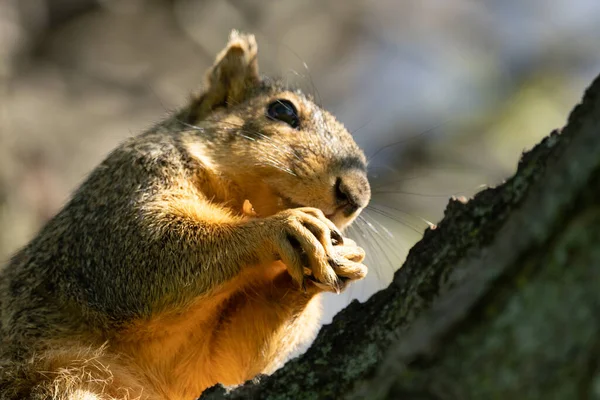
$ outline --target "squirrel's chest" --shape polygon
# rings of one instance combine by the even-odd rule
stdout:
[[[247,274],[243,274],[209,296],[204,296],[182,311],[165,313],[147,321],[136,323],[121,334],[113,349],[132,358],[137,366],[167,398],[177,399],[197,396],[205,389],[217,383],[228,385],[239,384],[261,373],[271,373],[283,363],[294,350],[312,340],[318,329],[320,317],[320,304],[318,296],[311,296],[296,288],[281,262],[267,267],[259,267]]]

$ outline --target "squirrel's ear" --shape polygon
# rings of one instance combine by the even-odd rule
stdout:
[[[227,46],[217,56],[214,65],[207,71],[205,88],[198,101],[195,116],[199,119],[203,117],[209,112],[219,107],[226,107],[243,101],[249,90],[259,84],[260,80],[258,72],[257,51],[257,45],[254,35],[248,34],[242,34],[235,30],[231,32]]]

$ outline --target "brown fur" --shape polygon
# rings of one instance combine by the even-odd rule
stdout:
[[[366,159],[342,125],[300,92],[289,90],[258,76],[257,49],[253,36],[234,34],[207,74],[206,88],[183,111],[144,133],[123,143],[87,178],[70,201],[0,273],[0,332],[1,336],[0,393],[1,399],[192,399],[213,384],[237,385],[260,374],[271,373],[299,348],[310,342],[316,333],[320,313],[319,294],[323,291],[339,292],[350,281],[365,277],[364,252],[337,230],[351,223],[370,196],[365,170]],[[265,117],[266,106],[282,98],[295,105],[300,122],[299,128]],[[247,213],[243,205],[249,200],[255,212]]]

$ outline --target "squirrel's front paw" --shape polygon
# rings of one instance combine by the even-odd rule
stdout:
[[[368,269],[362,262],[366,256],[364,250],[360,247],[351,239],[344,237],[342,243],[334,246],[334,250],[337,256],[332,259],[334,263],[333,267],[339,279],[340,287],[342,290],[352,281],[361,279],[366,276]],[[324,289],[319,282],[314,281],[314,284]]]
[[[340,292],[349,281],[363,278],[367,272],[367,267],[360,263],[364,260],[364,251],[351,240],[343,237],[339,230],[330,220],[326,218],[322,211],[314,208],[305,207],[282,211],[271,218],[275,219],[279,227],[275,235],[274,250],[286,265],[290,274],[295,281],[304,287],[306,276],[316,286],[326,291]]]

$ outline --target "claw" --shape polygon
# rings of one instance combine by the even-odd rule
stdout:
[[[337,245],[343,245],[344,243],[344,239],[341,233],[337,230],[331,230],[331,238],[334,246]]]
[[[319,288],[324,291],[330,292],[331,290],[331,288],[329,286],[319,282],[315,281],[313,283]]]
[[[342,287],[340,279],[338,278],[335,283],[334,282],[333,288],[336,294],[340,294],[342,289]]]

